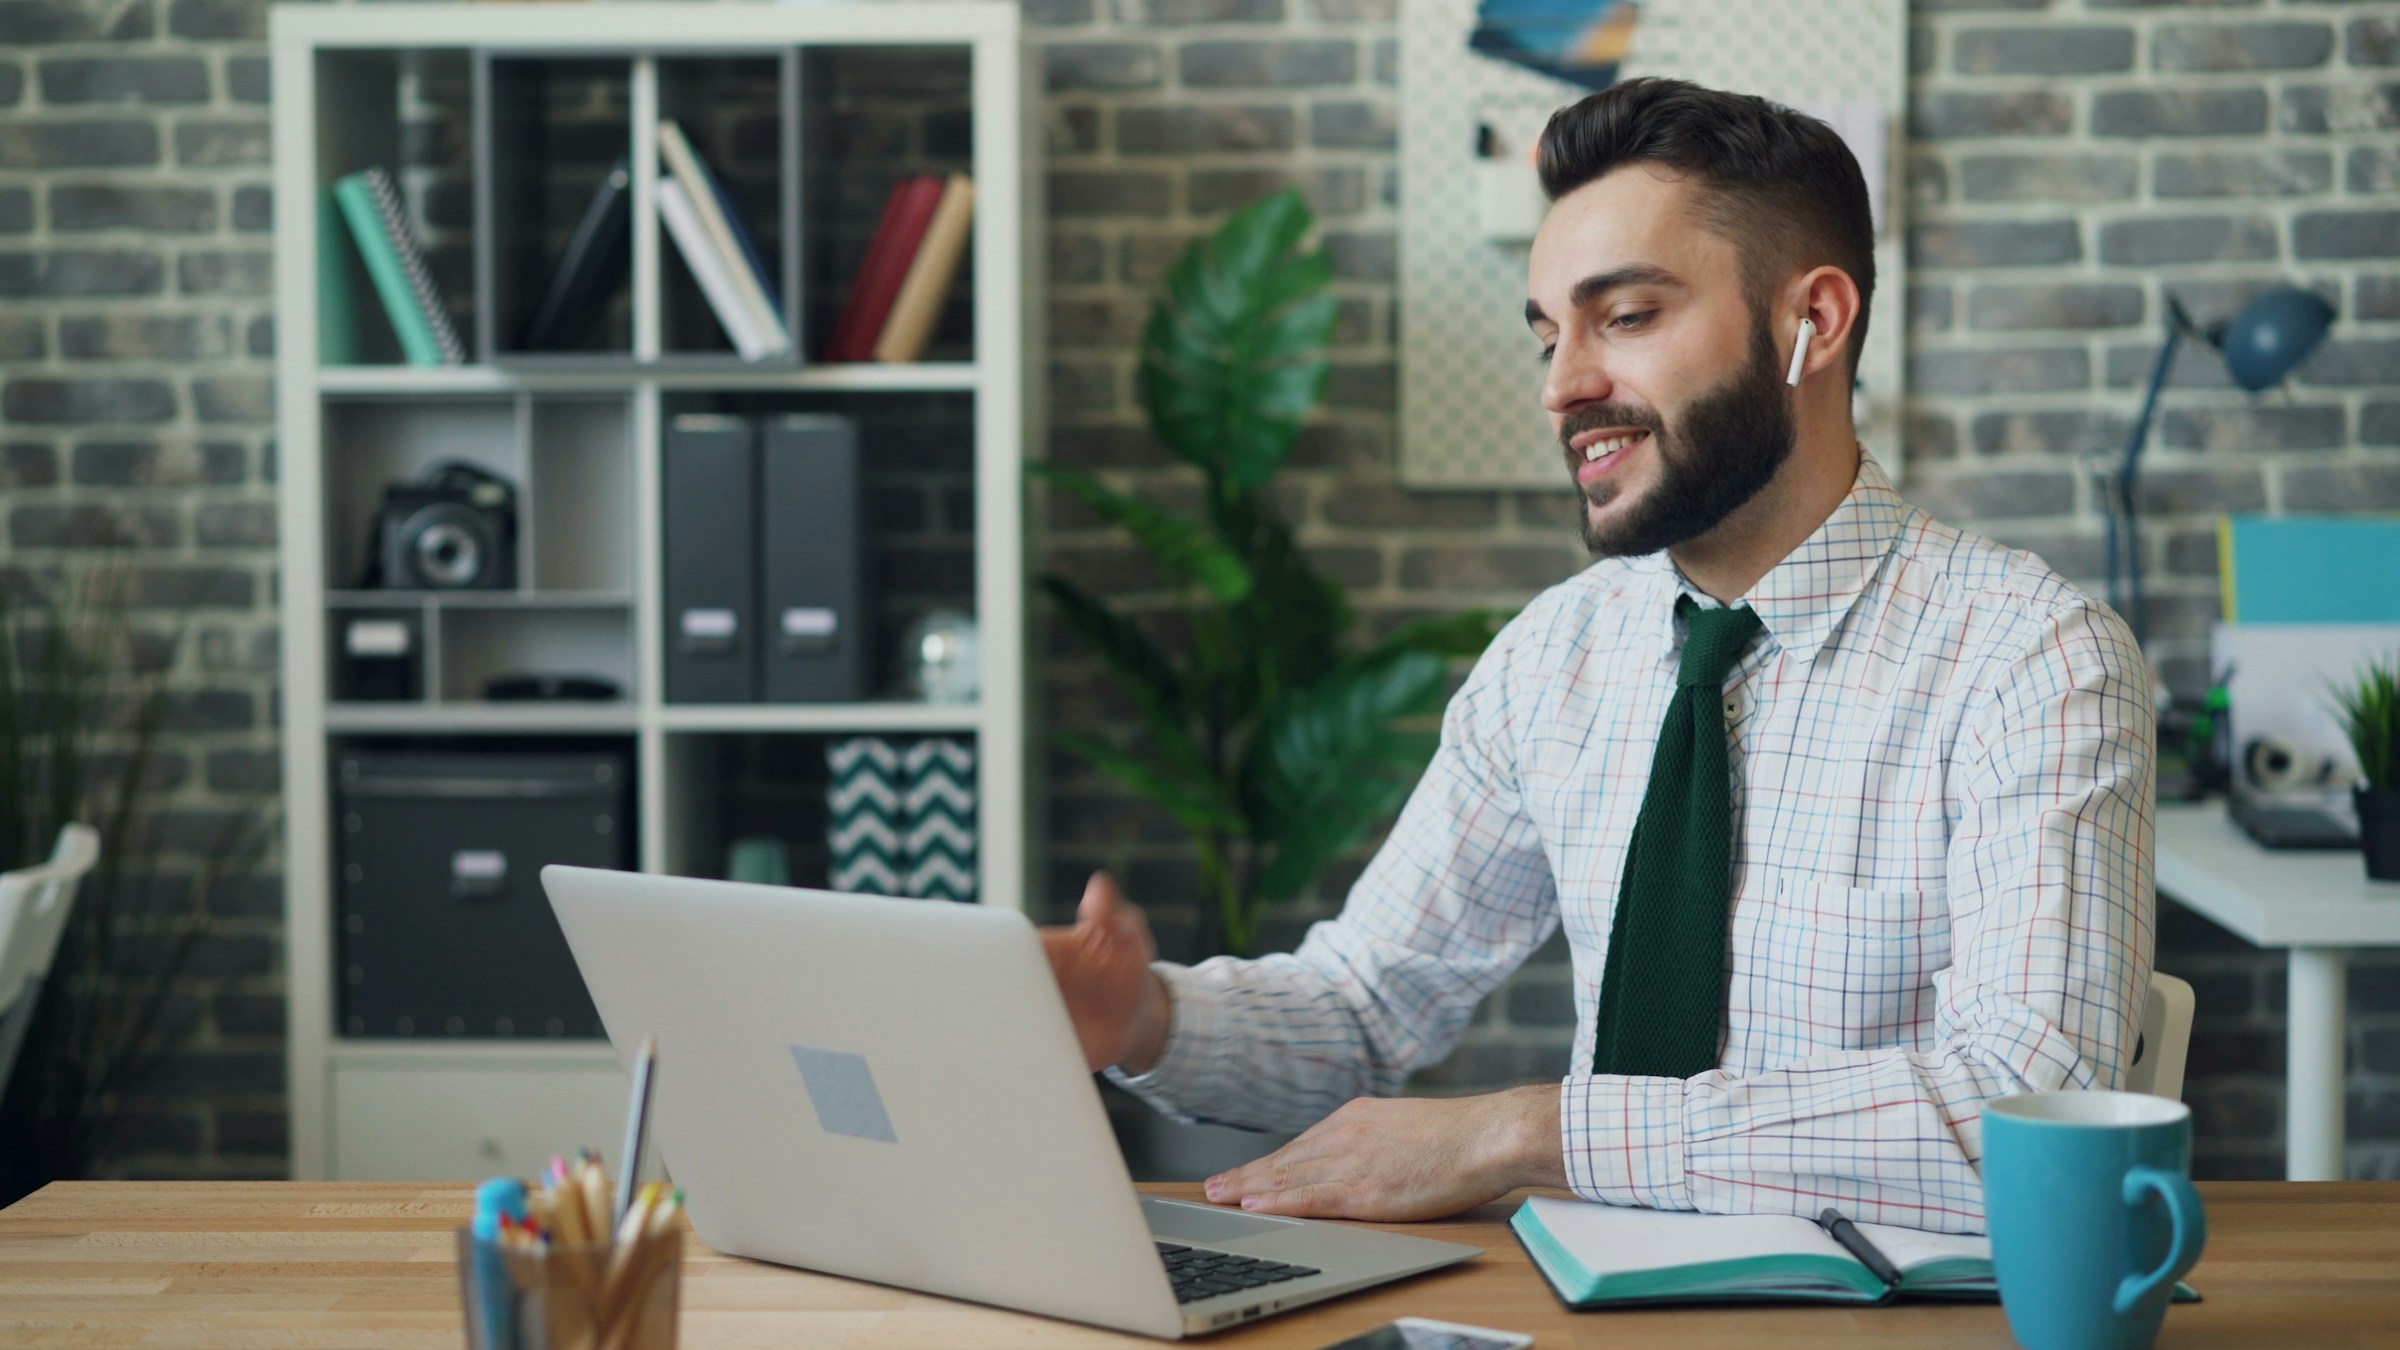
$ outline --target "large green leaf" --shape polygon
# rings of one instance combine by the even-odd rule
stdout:
[[[1280,689],[1311,686],[1337,664],[1343,642],[1355,619],[1341,587],[1315,570],[1292,534],[1265,501],[1246,496],[1219,516],[1220,531],[1244,539],[1243,550],[1253,570],[1253,595],[1230,616],[1235,640],[1243,649],[1258,654],[1262,697],[1271,697]]]
[[[1058,607],[1058,615],[1102,660],[1102,667],[1133,702],[1160,762],[1180,779],[1209,782],[1218,798],[1227,798],[1221,774],[1193,738],[1193,691],[1205,688],[1205,681],[1179,672],[1143,631],[1064,577],[1042,577],[1042,587]]]
[[[1398,809],[1438,747],[1438,736],[1430,732],[1396,731],[1386,727],[1368,732],[1337,759],[1328,761],[1302,789],[1292,807],[1275,813],[1276,832],[1260,842],[1265,863],[1255,888],[1261,902],[1285,901],[1296,894],[1329,863],[1347,852]]]
[[[1410,785],[1408,779],[1385,776],[1357,775],[1342,781],[1312,812],[1291,822],[1291,828],[1268,846],[1266,863],[1255,886],[1258,901],[1272,903],[1286,901],[1296,896],[1329,863],[1348,852],[1377,823],[1391,815],[1403,801]]]
[[[1304,807],[1309,796],[1336,780],[1386,735],[1393,720],[1432,710],[1439,705],[1447,680],[1448,660],[1432,653],[1401,651],[1377,659],[1346,662],[1313,686],[1287,694],[1267,712],[1252,781],[1256,801],[1269,810],[1285,812]]]
[[[1429,653],[1399,652],[1374,661],[1348,662],[1313,687],[1290,694],[1270,709],[1244,776],[1244,806],[1258,826],[1258,841],[1272,854],[1257,886],[1260,900],[1288,899],[1327,861],[1351,846],[1398,805],[1424,761],[1409,755],[1430,753],[1421,736],[1394,732],[1391,722],[1438,705],[1446,680],[1447,660]]]
[[[1194,832],[1243,830],[1244,821],[1219,794],[1214,783],[1204,779],[1196,780],[1088,737],[1062,732],[1054,736],[1057,744],[1164,807],[1182,826]]]
[[[1156,431],[1177,455],[1247,490],[1265,484],[1289,453],[1303,418],[1321,398],[1331,370],[1322,354],[1337,320],[1334,300],[1317,294],[1331,277],[1330,265],[1321,252],[1290,257],[1314,221],[1298,191],[1284,190],[1232,216],[1212,236],[1196,242],[1169,272],[1162,297],[1145,329],[1140,367],[1140,394]]]
[[[1063,622],[1102,658],[1105,669],[1136,706],[1160,760],[1175,774],[1215,781],[1217,774],[1192,736],[1189,725],[1192,685],[1136,625],[1111,611],[1086,592],[1062,578],[1046,574],[1040,582],[1056,604]]]
[[[1039,583],[1058,609],[1061,618],[1076,635],[1099,656],[1130,693],[1154,699],[1169,707],[1180,707],[1183,701],[1181,679],[1166,656],[1136,625],[1113,612],[1077,585],[1055,574],[1045,574]]]
[[[1139,499],[1113,491],[1087,475],[1061,467],[1028,465],[1028,471],[1075,494],[1136,538],[1170,576],[1200,585],[1224,603],[1238,602],[1252,587],[1252,578],[1248,568],[1237,554],[1213,538],[1200,524],[1163,511]]]

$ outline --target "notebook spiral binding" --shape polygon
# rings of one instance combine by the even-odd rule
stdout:
[[[422,250],[408,226],[397,187],[387,171],[378,166],[365,170],[363,175],[385,229],[404,270],[417,306],[428,323],[444,364],[457,365],[466,363],[466,349],[430,275]]]

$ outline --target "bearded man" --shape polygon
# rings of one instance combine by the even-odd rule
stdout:
[[[1551,204],[1530,254],[1525,314],[1546,369],[1543,393],[1596,563],[1535,599],[1495,640],[1447,709],[1440,749],[1342,911],[1289,955],[1159,964],[1143,918],[1104,873],[1045,943],[1091,1063],[1175,1118],[1307,1131],[1272,1155],[1208,1180],[1208,1197],[1261,1213],[1390,1221],[1443,1217],[1532,1184],[1626,1206],[1811,1215],[1830,1204],[1861,1220],[1949,1231],[1982,1230],[1980,1106],[2010,1092],[2115,1086],[2132,1058],[2153,956],[2153,710],[2146,664],[2122,621],[2034,558],[1941,524],[1905,503],[1854,435],[1851,392],[1875,280],[1868,196],[1857,162],[1824,123],[1753,97],[1637,79],[1562,109],[1545,129],[1539,163]],[[1572,954],[1578,1037],[1564,1080],[1457,1099],[1395,1098],[1407,1074],[1446,1055],[1484,998],[1562,926]]]

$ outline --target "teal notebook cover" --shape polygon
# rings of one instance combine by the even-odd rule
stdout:
[[[334,192],[328,189],[320,197],[318,228],[318,324],[320,365],[329,367],[353,365],[358,361],[358,317],[349,266],[341,241],[348,233]]]
[[[2388,579],[2400,576],[2400,514],[2333,516],[2229,516],[2221,519],[2219,552],[2225,621],[2247,624],[2400,623],[2400,586],[2388,585]]]
[[[338,180],[333,190],[343,217],[365,263],[378,296],[392,324],[408,365],[435,366],[445,364],[428,316],[421,312],[397,243],[390,237],[366,174],[353,174]]]
[[[1761,1301],[1879,1304],[1898,1298],[1993,1302],[1998,1296],[1986,1238],[1866,1224],[1856,1226],[1903,1276],[1898,1286],[1889,1285],[1809,1219],[1778,1215],[1709,1215],[1609,1206],[1586,1201],[1538,1197],[1528,1200],[1511,1219],[1511,1227],[1563,1302],[1574,1308]],[[2175,1302],[2198,1302],[2199,1294],[2179,1282]]]

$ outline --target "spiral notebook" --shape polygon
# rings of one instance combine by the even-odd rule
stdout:
[[[396,186],[387,171],[376,167],[338,179],[332,192],[409,364],[420,366],[460,365],[467,359],[464,345],[432,279],[421,248],[408,225]]]

